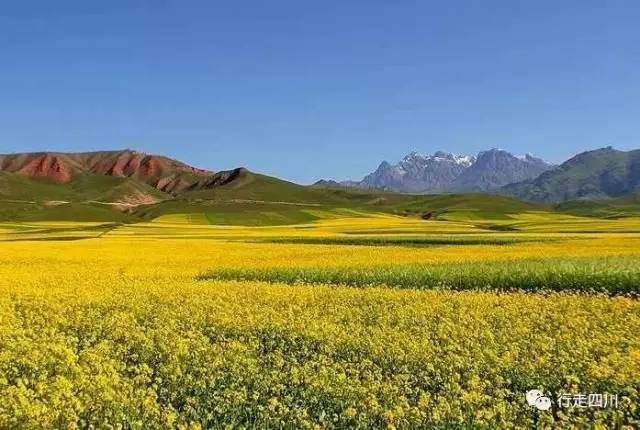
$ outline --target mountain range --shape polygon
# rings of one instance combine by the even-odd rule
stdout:
[[[0,220],[24,222],[37,221],[84,221],[113,223],[145,221],[187,214],[189,220],[196,219],[215,224],[259,225],[290,224],[313,221],[324,217],[346,216],[373,211],[415,216],[422,216],[426,208],[431,213],[443,213],[454,206],[458,210],[469,206],[483,213],[499,209],[510,214],[535,209],[536,205],[525,203],[509,197],[477,195],[435,196],[414,195],[372,190],[320,188],[300,185],[240,168],[216,172],[197,168],[163,156],[147,154],[132,150],[78,153],[62,153],[52,152],[0,155]]]
[[[138,180],[159,190],[167,192],[183,190],[199,179],[207,176],[213,173],[206,170],[194,168],[184,163],[162,156],[150,155],[132,150],[77,153],[53,153],[53,152],[0,155],[0,171],[19,174],[23,176],[35,178],[47,178],[54,182],[65,184],[84,175],[98,175],[123,178],[130,178]]]
[[[499,192],[525,200],[549,204],[553,204],[578,199],[604,199],[625,196],[640,192],[640,150],[621,151],[609,147],[581,153],[573,157],[554,169],[545,172],[535,178],[503,187]]]
[[[576,155],[557,167],[532,156],[516,157],[505,151],[495,149],[481,152],[476,156],[462,156],[440,151],[428,156],[411,153],[394,165],[383,161],[376,171],[357,182],[322,181],[312,186],[305,186],[252,172],[242,167],[216,172],[191,166],[164,156],[147,154],[133,150],[69,153],[47,152],[0,155],[0,219],[25,220],[51,219],[132,221],[152,218],[173,213],[203,213],[209,216],[224,216],[224,222],[279,223],[311,221],[323,210],[345,208],[352,210],[371,210],[403,214],[441,213],[463,207],[486,210],[497,207],[524,210],[549,210],[550,205],[559,210],[584,215],[629,216],[640,212],[640,150],[623,152],[608,147]]]
[[[477,156],[459,155],[441,151],[436,152],[432,155],[422,155],[413,151],[396,164],[383,161],[376,170],[359,181],[347,181],[339,183],[330,181],[319,181],[314,185],[338,185],[363,188],[373,188],[400,192],[421,193],[462,192],[485,192],[498,189],[506,185],[538,177],[542,173],[555,167],[528,154],[520,158],[498,148],[480,152]]]
[[[49,152],[0,155],[0,197],[22,200],[75,201],[95,201],[130,206],[153,203],[187,192],[213,188],[240,181],[247,177],[248,173],[244,168],[218,172],[197,168],[164,156],[146,154],[133,150],[127,150],[77,153],[65,153]]]

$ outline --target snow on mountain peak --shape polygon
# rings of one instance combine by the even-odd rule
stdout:
[[[412,164],[425,164],[430,161],[443,162],[448,162],[466,166],[470,165],[475,161],[475,157],[467,155],[454,154],[449,152],[437,151],[432,155],[424,155],[416,151],[412,151],[403,158],[399,164],[401,165]]]

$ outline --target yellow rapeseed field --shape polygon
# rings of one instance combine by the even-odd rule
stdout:
[[[362,288],[328,284],[265,282],[242,279],[243,270],[281,269],[340,270],[355,268],[373,273],[389,266],[413,268],[446,267],[454,276],[470,264],[515,262],[526,267],[528,261],[545,259],[550,267],[563,258],[597,266],[608,259],[623,259],[629,272],[624,282],[638,280],[633,262],[640,262],[640,235],[603,228],[582,232],[545,232],[497,233],[455,221],[439,229],[431,224],[377,217],[366,219],[334,219],[308,226],[258,227],[218,227],[169,221],[101,229],[91,224],[71,231],[69,225],[0,225],[0,428],[413,428],[483,426],[503,428],[639,427],[640,421],[640,302],[634,297],[575,292],[497,292],[489,290],[456,291],[425,288],[396,289],[378,285]],[[548,393],[602,393],[619,395],[617,408],[557,408],[552,412],[538,412],[526,404],[524,393],[534,387]],[[427,239],[433,242],[311,243],[293,241],[312,238],[327,240],[370,237]],[[512,237],[529,241],[442,244],[432,238],[439,233],[444,239]],[[200,274],[218,270],[236,270],[238,279],[208,280]],[[282,244],[263,241],[275,237],[293,239]]]

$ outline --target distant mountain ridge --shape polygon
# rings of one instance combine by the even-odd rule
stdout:
[[[239,168],[229,171],[214,172],[194,167],[187,164],[164,156],[148,154],[130,149],[121,150],[72,153],[51,152],[21,153],[0,155],[0,198],[65,200],[96,200],[118,204],[152,203],[182,193],[231,185],[236,182],[248,180],[250,174],[245,168]]]
[[[456,178],[475,161],[475,157],[465,156],[438,151],[432,155],[425,156],[413,151],[403,158],[398,164],[392,165],[385,161],[381,163],[376,171],[366,176],[358,185],[364,188],[375,188],[392,190],[396,191],[417,192],[431,191],[436,192],[445,191],[452,182]]]
[[[26,177],[39,178],[46,178],[58,183],[65,184],[71,182],[74,178],[84,174],[91,174],[124,178],[131,178],[147,184],[159,190],[167,192],[178,191],[185,189],[199,178],[205,177],[214,173],[203,169],[196,168],[164,156],[152,155],[127,149],[119,151],[105,151],[73,153],[44,152],[0,155],[0,171],[18,174]]]
[[[503,187],[499,192],[512,196],[531,201],[552,204],[577,199],[597,199],[618,197],[640,192],[640,150],[621,151],[608,147],[578,154],[554,169],[548,171],[535,178]]]
[[[553,204],[567,202],[558,209],[586,214],[590,212],[618,216],[640,213],[637,208],[640,191],[640,150],[623,152],[608,147],[579,154],[559,166],[554,167],[530,155],[519,157],[497,149],[482,152],[475,156],[456,155],[440,151],[427,156],[412,152],[395,165],[383,161],[376,171],[357,182],[321,181],[311,188],[252,172],[242,167],[214,172],[198,168],[167,157],[130,150],[75,153],[46,152],[0,155],[0,216],[20,218],[29,211],[55,213],[54,206],[72,215],[78,207],[110,217],[104,212],[115,209],[144,216],[162,210],[179,211],[190,205],[207,207],[215,202],[231,205],[243,204],[262,205],[272,203],[291,205],[306,204],[321,205],[327,202],[338,205],[352,198],[373,205],[384,205],[395,199],[421,197],[379,192],[375,189],[390,191],[406,191],[417,194],[455,192],[464,199],[473,198],[467,192],[494,194],[494,196],[476,194],[480,200],[495,201],[495,194],[502,194],[538,203]],[[593,199],[609,199],[597,202]]]
[[[479,153],[474,163],[462,172],[454,181],[450,189],[454,191],[468,191],[479,192],[492,191],[508,184],[514,183],[537,177],[544,172],[550,170],[553,166],[540,159],[527,154],[523,157],[517,157],[503,150],[493,149]]]
[[[431,155],[422,155],[416,152],[411,152],[398,163],[393,165],[384,160],[376,170],[359,181],[346,181],[338,183],[334,181],[318,181],[315,186],[332,186],[339,185],[351,187],[380,189],[392,191],[419,193],[462,192],[483,192],[495,190],[505,185],[533,178],[552,168],[553,166],[528,154],[523,157],[517,157],[498,148],[481,152],[476,156],[460,155],[442,151],[438,151]]]

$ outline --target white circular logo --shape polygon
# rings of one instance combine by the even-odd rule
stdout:
[[[551,400],[549,397],[543,396],[537,399],[535,403],[535,406],[538,410],[545,411],[549,410],[551,407]]]
[[[536,402],[537,399],[544,396],[544,395],[540,390],[532,389],[533,390],[529,390],[526,394],[526,398],[527,402],[530,406],[535,406]]]
[[[551,407],[551,399],[543,394],[540,390],[532,389],[527,392],[525,397],[528,404],[537,408],[538,410],[545,411],[549,410]]]

